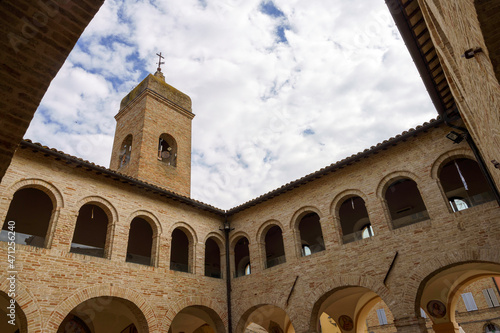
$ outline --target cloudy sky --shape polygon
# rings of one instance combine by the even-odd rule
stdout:
[[[115,126],[114,115],[118,112],[120,100],[146,76],[156,70],[157,52],[162,52],[166,63],[162,66],[167,82],[190,96],[193,102],[192,175],[192,197],[224,209],[233,207],[362,150],[437,116],[405,46],[383,0],[126,0],[107,0],[89,25],[48,90],[26,135],[30,139],[109,168]]]

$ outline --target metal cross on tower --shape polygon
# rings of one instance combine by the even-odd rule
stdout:
[[[161,53],[161,51],[158,55],[158,53],[155,55],[159,56],[159,59],[157,71],[161,72],[161,65],[165,63],[166,62],[162,62],[161,59],[165,59],[164,58]]]

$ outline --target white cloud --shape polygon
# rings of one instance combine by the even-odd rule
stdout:
[[[163,52],[166,64],[162,66],[167,82],[190,96],[196,116],[193,123],[192,197],[225,209],[230,208],[377,143],[437,116],[383,0],[331,1],[314,0],[308,1],[274,0],[274,4],[285,16],[277,17],[262,12],[260,0],[217,0],[127,1],[107,0],[87,29],[49,89],[28,132],[27,137],[106,166],[109,162],[114,126],[113,116],[117,113],[120,100],[149,73],[156,70],[157,52]],[[284,28],[286,43],[279,41],[278,27]]]

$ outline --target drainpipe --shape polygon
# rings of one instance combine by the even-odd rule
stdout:
[[[466,140],[474,155],[477,161],[481,171],[485,178],[492,191],[497,202],[500,207],[500,194],[495,184],[493,179],[486,166],[486,164],[480,152],[467,129],[463,127],[457,126],[451,123],[448,118],[446,112],[443,112],[441,115],[443,118],[446,125],[457,130],[462,131],[461,135]]]
[[[231,288],[230,263],[230,259],[229,232],[233,230],[230,226],[227,216],[225,213],[223,229],[225,233],[225,240],[226,262],[226,280],[227,300],[228,322],[228,333],[232,333],[232,321],[231,298]]]

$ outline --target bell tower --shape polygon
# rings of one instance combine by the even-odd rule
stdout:
[[[119,113],[115,116],[117,122],[110,165],[111,169],[127,175],[164,188],[185,196],[190,197],[191,165],[191,128],[194,115],[191,108],[191,99],[185,94],[166,83],[161,68],[161,52],[158,70],[154,75],[150,74],[121,101]]]

